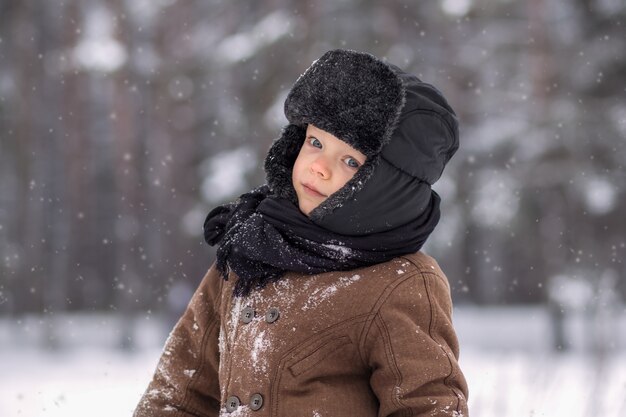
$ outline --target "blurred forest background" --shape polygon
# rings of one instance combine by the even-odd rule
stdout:
[[[461,120],[461,148],[435,187],[443,199],[442,221],[424,249],[438,259],[450,279],[457,305],[553,304],[557,310],[621,305],[625,295],[626,207],[626,4],[621,0],[493,0],[391,1],[349,0],[312,2],[216,0],[0,0],[0,316],[17,317],[29,312],[51,315],[69,311],[118,312],[128,315],[181,309],[215,256],[202,239],[202,221],[211,208],[263,182],[262,158],[286,121],[281,109],[287,92],[300,73],[327,50],[339,47],[369,52],[415,73],[444,92]]]

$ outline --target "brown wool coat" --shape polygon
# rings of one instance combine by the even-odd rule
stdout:
[[[153,379],[135,411],[134,417],[187,416],[316,417],[433,416],[467,416],[467,386],[458,364],[458,344],[451,320],[452,308],[448,281],[434,259],[420,252],[381,264],[346,272],[333,272],[310,276],[292,273],[245,298],[231,297],[234,275],[225,282],[213,266],[207,273],[182,317],[168,339]]]

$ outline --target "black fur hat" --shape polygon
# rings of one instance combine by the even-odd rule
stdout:
[[[338,49],[327,52],[310,66],[296,81],[285,101],[285,114],[289,122],[269,150],[265,163],[268,184],[274,194],[298,202],[291,180],[292,168],[304,141],[307,124],[311,124],[336,136],[367,156],[367,160],[347,184],[329,197],[309,214],[310,218],[319,225],[335,232],[347,235],[363,235],[391,229],[413,221],[432,205],[432,192],[429,186],[440,177],[445,165],[458,148],[458,126],[456,116],[440,92],[434,87],[367,53]]]
[[[369,54],[340,50],[334,50],[326,53],[309,67],[307,71],[298,78],[287,97],[285,103],[285,114],[290,124],[301,125],[311,124],[340,138],[368,157],[378,154],[384,144],[388,142],[404,103],[404,88],[402,82],[389,66]]]

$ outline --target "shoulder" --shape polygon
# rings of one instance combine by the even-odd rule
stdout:
[[[420,251],[415,253],[402,256],[395,259],[400,259],[411,264],[411,267],[420,272],[431,273],[439,275],[445,278],[445,275],[437,261],[432,257],[423,252]]]
[[[452,302],[449,285],[445,275],[435,260],[422,252],[396,258],[392,265],[398,265],[403,273],[396,279],[389,283],[372,312],[371,320],[368,324],[366,331],[366,345],[371,347],[377,344],[377,337],[381,337],[390,344],[414,346],[414,341],[407,340],[408,334],[421,335],[426,338],[422,342],[427,340],[435,341],[439,344],[450,346],[454,354],[458,353],[458,345],[452,324]]]
[[[365,268],[364,275],[374,275],[381,280],[385,287],[395,287],[406,281],[416,280],[421,281],[428,279],[434,279],[440,285],[444,286],[449,293],[450,288],[447,277],[436,260],[422,251],[398,257],[386,262],[378,264]]]
[[[399,309],[411,314],[415,313],[422,314],[436,310],[451,314],[452,306],[449,281],[438,263],[434,258],[422,252],[401,256],[378,266],[379,271],[383,272],[385,287],[381,295],[377,308],[379,313],[386,311]]]
[[[420,251],[413,254],[406,255],[401,258],[410,264],[411,269],[417,273],[437,278],[440,284],[446,287],[448,292],[451,291],[447,277],[436,260],[432,257]]]
[[[214,262],[206,272],[203,277],[192,298],[191,303],[192,307],[205,309],[210,308],[218,311],[222,298],[222,293],[224,280],[221,274],[218,270]]]

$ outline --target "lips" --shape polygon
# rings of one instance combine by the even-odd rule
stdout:
[[[318,197],[327,197],[327,196],[318,191],[313,185],[305,183],[302,183],[303,189],[309,194]]]

